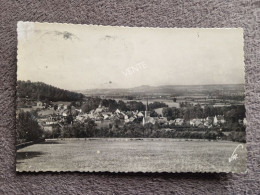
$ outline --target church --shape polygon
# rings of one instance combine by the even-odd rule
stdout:
[[[148,97],[147,100],[145,113],[145,116],[143,118],[143,125],[147,124],[148,123],[155,124],[155,119],[152,117],[150,117],[150,112],[148,106]]]

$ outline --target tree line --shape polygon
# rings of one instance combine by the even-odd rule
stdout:
[[[90,119],[88,119],[85,124],[81,123],[81,124],[78,123],[66,126],[63,128],[64,134],[56,137],[69,138],[87,138],[91,137],[96,138],[94,137],[103,138],[177,138],[194,139],[198,139],[217,140],[217,139],[233,141],[242,142],[246,143],[246,135],[245,131],[240,131],[232,130],[229,135],[225,135],[220,129],[216,127],[211,129],[203,128],[195,128],[191,127],[183,128],[170,128],[169,125],[164,125],[156,123],[155,125],[150,124],[150,123],[143,125],[139,123],[132,123],[124,124],[123,126],[119,126],[115,124],[108,127],[97,128],[94,121]]]
[[[136,111],[136,110],[140,111],[144,111],[146,108],[146,107],[142,102],[136,101],[131,101],[125,102],[121,100],[117,101],[113,99],[103,99],[96,97],[90,97],[81,105],[82,111],[86,113],[94,109],[98,108],[99,105],[103,106],[108,108],[108,111],[113,112],[117,110],[118,109],[121,111]],[[157,108],[168,107],[165,103],[155,102],[148,104],[148,109],[151,110],[153,110]]]
[[[168,120],[173,120],[177,118],[182,118],[187,121],[196,118],[200,118],[213,117],[217,115],[222,115],[226,118],[225,119],[233,123],[235,123],[244,118],[245,118],[245,107],[244,105],[240,105],[225,107],[215,107],[208,105],[203,108],[199,105],[194,105],[196,106],[189,106],[177,108],[163,108],[163,116],[167,117]]]

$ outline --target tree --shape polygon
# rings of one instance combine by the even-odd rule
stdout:
[[[55,112],[58,108],[58,105],[56,103],[54,106],[54,107]]]
[[[168,107],[168,105],[164,103],[160,102],[152,102],[154,103],[150,103],[148,106],[149,110],[153,110],[154,109]]]
[[[244,105],[242,106],[233,106],[226,111],[224,113],[225,118],[228,120],[234,122],[232,123],[237,122],[238,122],[239,119],[241,119],[245,118],[245,107]]]
[[[166,107],[168,108],[163,108],[162,112],[164,117],[167,117],[168,120],[173,120],[180,117],[180,112],[178,108],[173,108],[175,107],[171,108],[170,108]]]
[[[81,108],[83,112],[87,113],[88,112],[94,109],[98,108],[99,104],[100,106],[101,100],[100,98],[94,98],[90,97],[92,98],[88,98],[86,102],[82,104]]]
[[[110,112],[114,112],[118,107],[118,105],[116,101],[117,100],[113,100],[109,99],[108,102],[109,100],[109,106],[108,104],[109,110]]]
[[[203,118],[203,110],[199,104],[197,105],[195,105],[193,111],[194,109],[195,117],[196,118]]]
[[[119,100],[118,103],[118,109],[122,111],[127,111],[128,109],[125,103],[126,102],[124,102],[121,100]]]
[[[167,107],[165,108],[163,108],[162,112],[163,116],[169,118],[167,119],[171,119],[173,114],[172,111],[172,109]]]
[[[74,123],[73,122],[73,117],[70,113],[66,118],[67,125],[68,124]]]
[[[141,102],[133,101],[129,101],[131,102],[127,102],[127,106],[128,110],[133,111],[140,110],[138,111],[145,110],[145,105]]]
[[[108,107],[109,107],[109,100],[105,99],[102,99],[101,102],[101,106]]]
[[[54,128],[53,133],[53,137],[56,137],[57,138],[61,136],[61,127],[58,125],[57,124]]]
[[[173,107],[172,109],[171,107],[172,111],[172,118],[173,120],[180,117],[180,112],[178,108]]]
[[[29,112],[23,112],[23,111],[19,113],[17,119],[17,139],[29,141],[33,141],[37,140],[43,136],[43,131],[39,125],[37,121],[36,116]]]
[[[153,117],[158,117],[159,116],[158,113],[153,110],[150,112],[150,116]]]
[[[144,126],[146,133],[146,134],[151,135],[153,131],[153,124],[149,123],[146,123]]]
[[[203,114],[206,119],[206,117],[210,117],[214,116],[213,110],[213,106],[209,107],[211,106],[206,105],[203,110]]]

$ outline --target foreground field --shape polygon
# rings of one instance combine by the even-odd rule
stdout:
[[[196,140],[190,141],[170,139],[132,139],[110,138],[98,139],[77,139],[55,140],[49,140],[41,144],[32,145],[17,151],[17,163],[16,170],[19,171],[102,171],[125,172],[197,172],[233,172],[240,173],[246,171],[246,147],[244,144],[236,149],[237,158],[229,162],[229,159],[236,148],[241,143],[229,142],[224,142]]]

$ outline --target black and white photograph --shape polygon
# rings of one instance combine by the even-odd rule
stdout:
[[[245,86],[244,43],[242,28],[159,28],[68,24],[28,22],[19,21],[17,25],[18,40],[17,57],[16,152],[16,172],[61,172],[67,171],[90,172],[205,172],[246,173],[246,133]]]

